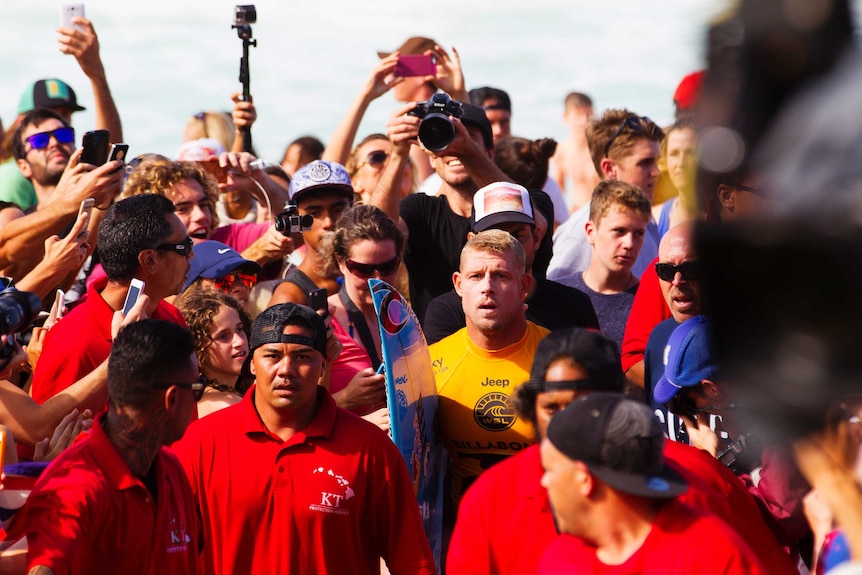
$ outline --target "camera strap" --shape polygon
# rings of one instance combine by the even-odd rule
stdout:
[[[372,367],[376,369],[381,363],[379,356],[376,350],[376,346],[369,329],[364,315],[352,301],[346,293],[346,289],[343,286],[339,291],[339,296],[346,310],[352,326],[358,331],[360,338],[371,361]]]

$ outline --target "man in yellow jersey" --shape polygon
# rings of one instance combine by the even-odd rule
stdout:
[[[519,419],[513,405],[516,387],[528,380],[531,366],[538,343],[550,331],[526,320],[524,303],[533,278],[526,273],[525,254],[522,245],[509,232],[493,229],[478,233],[468,241],[461,253],[459,270],[453,274],[453,283],[461,299],[466,318],[466,327],[432,345],[430,349],[439,397],[439,431],[451,458],[451,501],[455,510],[464,491],[488,467],[528,447],[536,441],[530,421]]]

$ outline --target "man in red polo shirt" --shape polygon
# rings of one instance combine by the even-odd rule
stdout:
[[[436,574],[435,566],[406,466],[394,444],[378,428],[339,408],[319,382],[324,373],[326,330],[323,320],[309,307],[285,302],[268,308],[255,319],[250,339],[250,356],[245,365],[257,381],[240,403],[195,422],[174,449],[189,476],[203,523],[205,568],[208,574],[260,573],[378,574],[382,557],[392,574]]]
[[[23,529],[28,541],[28,567],[30,575],[111,573],[175,575],[198,573],[199,522],[188,481],[176,457],[163,446],[178,440],[196,414],[196,400],[202,391],[194,347],[187,329],[163,320],[144,320],[122,329],[114,342],[108,365],[109,410],[97,418],[89,435],[62,453],[42,474],[23,509],[16,515],[12,531]]]

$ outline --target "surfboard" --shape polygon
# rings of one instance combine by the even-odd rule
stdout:
[[[413,484],[429,543],[433,552],[439,573],[441,569],[444,461],[442,446],[436,440],[435,430],[438,402],[435,380],[428,346],[416,315],[400,293],[388,283],[377,279],[368,279],[371,290],[381,336],[382,358],[385,369],[387,401],[390,413],[391,437],[405,459]]]

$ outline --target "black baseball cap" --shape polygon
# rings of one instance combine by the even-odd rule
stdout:
[[[660,423],[650,407],[641,402],[630,399],[618,393],[596,393],[580,397],[554,416],[549,423],[547,438],[553,446],[569,458],[584,463],[592,474],[615,490],[635,496],[656,499],[669,499],[684,493],[689,487],[683,478],[664,464],[664,437]]]
[[[19,102],[18,115],[40,108],[65,108],[75,111],[82,111],[86,109],[79,105],[74,90],[66,83],[58,79],[41,79],[29,86],[23,93]]]
[[[460,120],[465,124],[472,124],[480,128],[486,149],[493,149],[494,145],[492,127],[483,108],[469,103],[461,102],[461,109],[462,113]]]
[[[249,354],[243,365],[241,375],[250,378],[254,377],[250,371],[250,363],[255,350],[268,343],[292,343],[306,345],[326,356],[326,347],[327,331],[323,319],[310,307],[290,302],[270,306],[255,318],[249,339]],[[287,335],[282,333],[285,326],[297,319],[309,327],[313,333],[311,337],[295,334]]]

